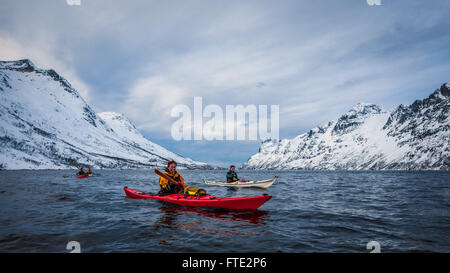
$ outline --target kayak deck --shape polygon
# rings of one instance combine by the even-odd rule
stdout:
[[[273,197],[271,195],[267,195],[247,197],[217,197],[209,195],[205,195],[197,197],[191,196],[184,197],[184,195],[175,193],[175,194],[162,195],[142,192],[142,191],[131,189],[127,187],[124,187],[124,190],[127,197],[137,199],[154,199],[164,201],[183,206],[194,207],[208,207],[213,208],[236,209],[251,209],[255,210]]]
[[[278,177],[276,176],[271,179],[258,181],[248,181],[244,182],[240,181],[232,182],[217,182],[204,179],[204,183],[208,185],[218,186],[231,187],[250,187],[267,188],[271,186],[277,179]]]

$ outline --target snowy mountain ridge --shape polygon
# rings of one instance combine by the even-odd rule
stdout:
[[[88,166],[96,168],[126,168],[161,167],[165,165],[167,161],[172,159],[178,162],[181,168],[211,168],[205,163],[197,162],[191,159],[180,156],[146,139],[126,117],[121,114],[110,112],[97,114],[83,99],[70,83],[53,70],[45,70],[37,68],[29,59],[15,61],[0,61],[0,169],[62,169],[77,166]]]
[[[262,142],[258,153],[250,157],[243,167],[250,169],[305,169],[328,170],[450,170],[450,84],[446,83],[425,99],[416,101],[408,106],[399,105],[393,112],[384,111],[380,106],[364,103],[359,104],[334,121],[330,121],[327,125],[317,127],[292,139],[268,140]]]

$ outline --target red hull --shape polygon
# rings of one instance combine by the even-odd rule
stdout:
[[[87,178],[90,176],[88,175],[78,175],[75,177],[80,178]]]
[[[142,191],[135,190],[124,187],[125,195],[130,198],[141,199],[154,199],[164,201],[183,206],[194,207],[209,207],[214,208],[237,209],[256,209],[272,198],[271,195],[256,196],[248,197],[216,197],[208,195],[202,196],[201,195],[198,199],[193,196],[189,196],[185,198],[183,194],[171,194],[162,196],[143,193]]]

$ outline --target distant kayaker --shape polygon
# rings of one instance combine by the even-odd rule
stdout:
[[[168,163],[164,173],[165,174],[174,180],[181,183],[185,189],[186,185],[187,186],[184,182],[184,179],[176,170],[177,163],[172,160],[168,162]],[[160,194],[177,193],[181,190],[178,185],[177,185],[162,177],[160,177],[159,182],[160,188],[161,186]]]
[[[239,180],[238,176],[237,178],[237,173],[235,171],[235,166],[233,165],[231,165],[229,170],[226,175],[227,181],[228,182],[235,182]]]
[[[84,168],[79,168],[80,171],[79,171],[77,175],[85,175],[85,173],[83,169]]]
[[[87,170],[86,174],[92,174],[92,172],[91,168],[88,168],[88,172]]]

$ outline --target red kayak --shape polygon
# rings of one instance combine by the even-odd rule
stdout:
[[[77,178],[86,178],[90,176],[87,174],[83,175],[76,175]]]
[[[130,198],[141,199],[155,199],[172,203],[183,206],[194,207],[207,207],[214,208],[237,209],[256,209],[272,198],[272,196],[266,194],[261,196],[243,197],[217,197],[208,195],[198,196],[200,197],[190,196],[184,197],[184,194],[176,194],[162,195],[147,193],[140,191],[131,189],[124,187],[125,195]]]

